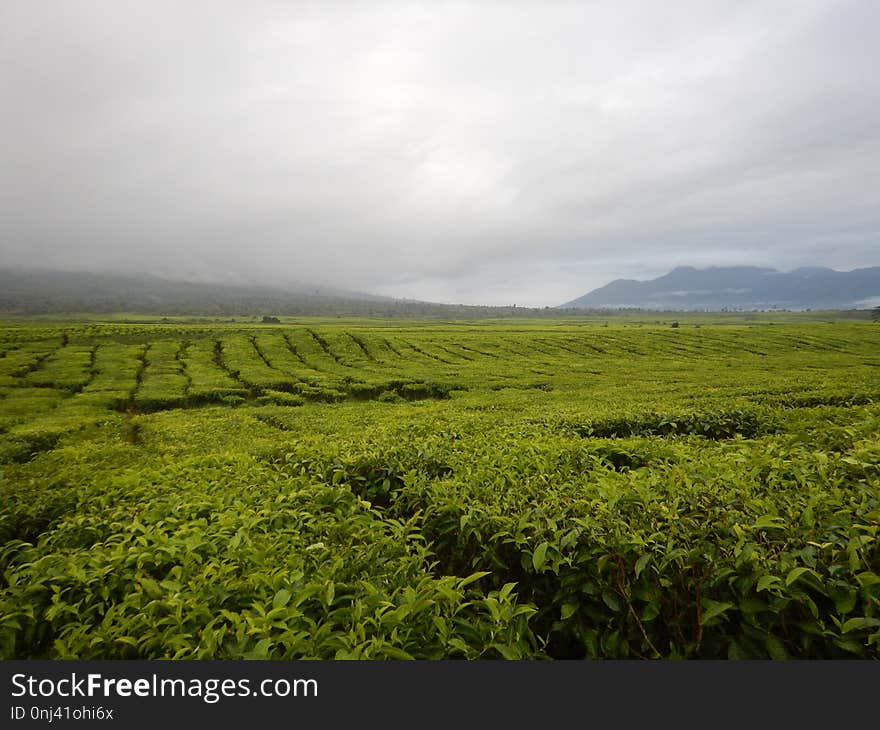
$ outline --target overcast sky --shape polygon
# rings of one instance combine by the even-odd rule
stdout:
[[[677,265],[755,264],[787,269],[809,264],[844,269],[880,264],[880,2],[831,0],[432,2],[78,1],[1,0],[0,16],[0,264],[110,270],[143,270],[181,278],[314,282],[431,301],[542,306],[563,303],[615,278],[652,278]]]

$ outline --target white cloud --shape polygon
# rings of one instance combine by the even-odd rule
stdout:
[[[880,264],[880,84],[875,73],[880,55],[874,39],[880,8],[871,2],[796,1],[782,2],[466,3],[44,3],[21,0],[0,7],[0,81],[6,112],[0,122],[4,162],[0,168],[0,263],[141,269],[223,278],[307,280],[424,299],[488,303],[557,304],[619,276],[648,277],[682,264],[751,263],[786,267],[810,264],[848,267]]]

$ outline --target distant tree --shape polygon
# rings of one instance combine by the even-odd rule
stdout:
[[[670,326],[673,328],[679,328],[679,324],[677,321],[673,321]]]
[[[280,324],[280,319],[276,317],[272,316],[262,316],[262,323],[267,324]]]
[[[880,322],[880,306],[876,306],[872,311],[872,320],[875,322]]]

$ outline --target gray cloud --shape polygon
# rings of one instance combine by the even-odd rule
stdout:
[[[579,2],[397,3],[51,2],[6,0],[0,7],[0,144],[0,260],[3,264],[145,270],[184,277],[317,282],[421,299],[476,303],[556,305],[618,276],[648,278],[681,264],[752,263],[786,268],[814,264],[843,268],[880,264],[880,52],[874,38],[880,15],[877,3],[818,0],[583,3]]]

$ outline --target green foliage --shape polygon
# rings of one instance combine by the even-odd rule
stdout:
[[[699,413],[651,413],[628,417],[616,417],[587,422],[582,424],[565,424],[579,435],[603,438],[619,438],[636,435],[643,436],[695,435],[713,439],[727,439],[739,436],[751,438],[772,428],[763,424],[761,416],[754,412],[737,409]]]
[[[507,659],[532,658],[879,658],[880,648],[880,409],[875,373],[880,334],[871,324],[678,327],[591,326],[568,323],[377,325],[67,325],[0,326],[0,658]]]

